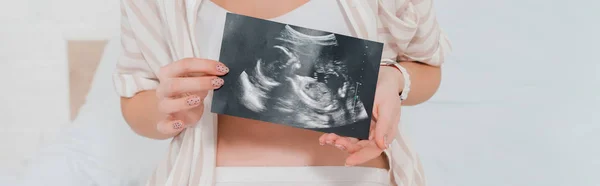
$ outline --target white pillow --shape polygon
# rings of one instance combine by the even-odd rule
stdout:
[[[143,185],[155,166],[165,156],[169,140],[158,141],[142,137],[134,133],[125,122],[120,111],[120,99],[114,89],[111,76],[114,71],[118,58],[121,52],[120,38],[113,38],[107,45],[94,77],[87,97],[71,127],[62,131],[58,141],[42,149],[36,158],[31,161],[28,170],[22,179],[24,185],[105,185],[109,186],[128,185]]]

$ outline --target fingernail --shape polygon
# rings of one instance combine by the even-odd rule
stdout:
[[[175,121],[173,124],[173,128],[177,130],[181,129],[183,127],[183,123],[180,121]]]
[[[221,64],[218,64],[216,67],[218,71],[223,73],[227,73],[229,72],[229,68]]]
[[[186,102],[188,106],[196,106],[200,104],[201,103],[201,99],[197,96],[193,95],[195,96],[192,96],[186,100]]]
[[[341,145],[337,144],[334,146],[341,150],[345,150],[345,147]]]
[[[224,82],[224,80],[220,78],[216,78],[212,80],[212,83],[213,87],[217,88],[222,86]]]
[[[326,141],[327,144],[332,145],[332,141]]]
[[[322,147],[324,144],[325,143],[319,142],[319,143]]]
[[[350,165],[346,163],[345,162],[344,166],[349,167],[353,166],[351,165]]]

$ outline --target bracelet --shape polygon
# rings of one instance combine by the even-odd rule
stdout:
[[[404,80],[404,86],[402,90],[402,92],[400,92],[400,99],[402,100],[406,100],[410,91],[411,82],[410,80],[410,76],[406,69],[399,64],[400,63],[387,59],[388,60],[383,59],[381,63],[382,66],[390,66],[394,67],[400,71],[403,76]]]

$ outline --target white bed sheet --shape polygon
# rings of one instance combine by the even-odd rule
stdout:
[[[19,175],[20,185],[35,186],[39,185],[82,186],[90,185],[107,186],[121,186],[142,185],[156,164],[164,156],[169,140],[160,141],[144,138],[137,135],[126,124],[120,112],[119,99],[113,88],[111,77],[121,49],[119,39],[115,38],[108,43],[106,49],[93,80],[91,88],[85,103],[81,108],[79,114],[70,127],[63,130],[58,140],[42,148],[35,157],[29,160],[27,168],[23,175]]]

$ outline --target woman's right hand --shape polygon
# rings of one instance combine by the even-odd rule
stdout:
[[[176,135],[185,128],[193,126],[201,119],[204,109],[203,101],[209,91],[220,88],[223,84],[224,80],[218,77],[226,74],[230,71],[223,63],[207,59],[187,58],[169,64],[161,68],[158,76],[160,84],[156,90],[156,94],[158,98],[158,109],[160,113],[164,115],[163,119],[156,125],[159,132],[170,135]]]

